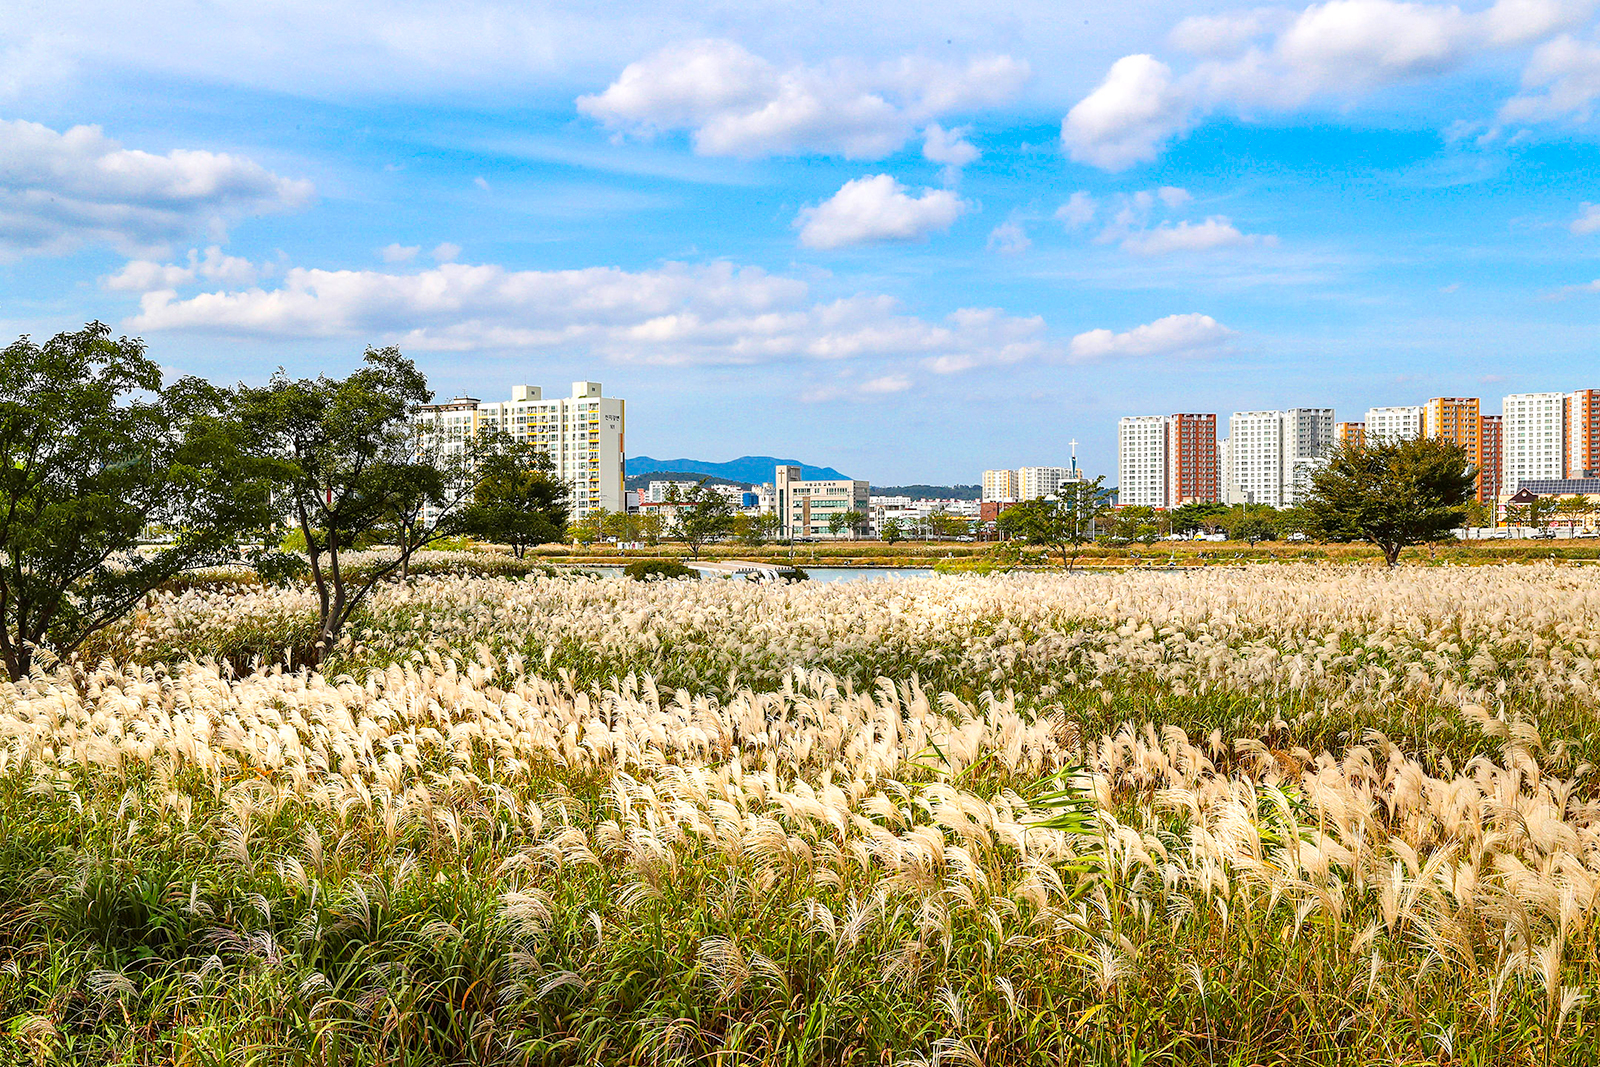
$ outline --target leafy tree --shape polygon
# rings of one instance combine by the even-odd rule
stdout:
[[[651,547],[658,545],[666,530],[666,524],[661,514],[654,510],[639,514],[638,519],[638,537]]]
[[[1228,513],[1228,506],[1217,502],[1193,502],[1175,507],[1170,514],[1171,532],[1187,535],[1191,535],[1201,530],[1220,531],[1223,517]]]
[[[900,521],[896,519],[887,519],[880,528],[880,538],[887,543],[893,544],[903,539],[904,533]]]
[[[1009,538],[1018,538],[1059,551],[1065,568],[1071,570],[1084,545],[1094,540],[1098,525],[1110,512],[1110,492],[1104,488],[1102,476],[1090,481],[1073,482],[1062,486],[1054,499],[1044,498],[1013,505],[1001,514],[998,523],[1001,532]]]
[[[568,533],[571,539],[585,546],[590,546],[604,539],[606,532],[606,522],[610,512],[603,508],[595,508],[587,513],[584,518],[576,521],[569,526]]]
[[[190,377],[163,389],[160,369],[137,339],[113,339],[109,327],[96,322],[38,345],[25,336],[0,351],[0,659],[12,681],[27,676],[39,649],[64,657],[79,648],[86,638],[123,615],[152,589],[185,569],[221,562],[234,554],[237,535],[269,524],[267,486],[247,471],[226,394]],[[171,539],[160,549],[139,551],[141,531],[159,524]]]
[[[568,522],[570,489],[559,477],[549,453],[531,441],[517,441],[501,430],[480,431],[475,446],[481,457],[477,465],[477,483],[470,502],[453,521],[454,531],[510,547],[517,559],[523,558],[527,548],[561,540]]]
[[[669,487],[665,502],[674,509],[672,536],[686,543],[696,561],[703,545],[723,538],[732,532],[732,504],[725,495],[709,486],[705,479],[685,489],[675,484]]]
[[[601,523],[603,536],[621,543],[630,543],[638,540],[639,517],[626,511],[605,512]]]
[[[1549,497],[1538,497],[1524,505],[1507,505],[1507,520],[1510,525],[1526,526],[1537,530],[1544,529],[1555,512],[1557,498]]]
[[[831,535],[837,537],[845,531],[850,531],[853,535],[865,522],[865,516],[861,511],[852,509],[842,512],[837,512],[829,517],[828,528]]]
[[[1466,523],[1470,526],[1480,528],[1490,527],[1494,525],[1493,511],[1489,505],[1482,501],[1472,500],[1466,506]]]
[[[1587,497],[1583,495],[1575,494],[1558,498],[1555,503],[1555,512],[1568,521],[1569,537],[1575,536],[1577,522],[1588,515],[1594,508]]]
[[[1253,545],[1261,541],[1273,539],[1277,534],[1277,511],[1268,505],[1260,504],[1239,504],[1233,506],[1220,521],[1230,540],[1243,541]]]
[[[1296,505],[1278,510],[1274,523],[1276,536],[1281,540],[1297,534],[1313,538],[1318,531],[1309,512],[1302,506]]]
[[[764,545],[776,535],[779,525],[778,517],[772,514],[756,515],[739,514],[733,517],[731,529],[734,536],[743,544],[753,547]]]
[[[1473,496],[1476,472],[1462,448],[1440,438],[1425,437],[1401,441],[1345,442],[1334,451],[1325,466],[1311,474],[1312,493],[1305,506],[1313,528],[1326,540],[1367,540],[1380,548],[1389,567],[1393,567],[1403,547],[1442,538],[1465,521],[1467,503]]]
[[[969,520],[961,516],[951,514],[941,508],[927,515],[926,524],[932,536],[940,538],[955,538],[970,534],[971,526]]]
[[[414,408],[432,399],[424,375],[397,348],[367,349],[362,366],[345,378],[290,379],[280,370],[264,388],[239,387],[237,407],[241,425],[258,466],[272,478],[277,501],[304,537],[306,560],[266,557],[262,562],[284,570],[308,569],[318,598],[318,636],[308,656],[311,666],[321,665],[349,621],[378,584],[402,568],[411,553],[450,533],[452,511],[475,494],[479,466],[487,456],[476,440],[468,440],[454,456],[421,447],[411,417]],[[398,541],[395,558],[355,570],[347,566],[343,554],[393,523]],[[420,514],[419,500],[432,511],[432,520],[396,524],[397,500]]]

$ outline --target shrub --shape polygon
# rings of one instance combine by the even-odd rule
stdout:
[[[660,579],[699,578],[698,572],[673,560],[653,559],[655,560],[639,560],[629,564],[624,569],[624,573],[630,578],[641,581]]]

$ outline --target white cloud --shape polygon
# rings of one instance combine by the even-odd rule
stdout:
[[[1123,239],[1122,246],[1125,250],[1142,255],[1159,255],[1177,252],[1205,251],[1263,243],[1276,244],[1276,239],[1269,235],[1247,235],[1238,230],[1226,216],[1210,216],[1200,224],[1184,220],[1176,223],[1166,222],[1147,230],[1131,234]]]
[[[1600,292],[1600,278],[1590,282],[1566,286],[1547,294],[1544,299],[1561,300],[1571,296],[1584,295]]]
[[[447,241],[439,244],[431,251],[430,255],[437,263],[447,263],[456,260],[459,256],[462,250],[459,245]]]
[[[490,191],[490,184],[482,175],[474,177],[474,185],[484,191]]]
[[[161,263],[143,259],[129,261],[119,272],[104,279],[105,287],[112,290],[145,292],[176,289],[193,285],[202,280],[227,285],[251,285],[269,271],[265,266],[260,267],[243,258],[225,255],[219,246],[206,247],[203,255],[196,250],[189,250],[186,265]]]
[[[1191,313],[1171,315],[1121,333],[1115,333],[1108,329],[1098,329],[1077,334],[1068,345],[1068,358],[1074,362],[1084,362],[1114,358],[1142,358],[1195,353],[1217,348],[1233,337],[1235,333],[1208,315]]]
[[[969,130],[965,127],[947,130],[937,124],[930,124],[924,131],[923,156],[931,161],[953,168],[964,167],[979,158],[979,150],[964,138]]]
[[[123,148],[96,126],[75,126],[62,133],[33,122],[0,120],[0,254],[60,254],[86,244],[107,244],[130,255],[162,254],[170,242],[204,231],[221,238],[229,224],[243,216],[298,208],[313,197],[312,183],[283,178],[243,157],[182,148],[161,155]]]
[[[1290,18],[1266,12],[1187,19],[1173,31],[1174,44],[1192,53],[1211,57],[1179,77],[1153,55],[1130,55],[1116,61],[1101,84],[1068,112],[1062,128],[1062,142],[1075,159],[1112,171],[1155,159],[1168,141],[1188,128],[1199,114],[1212,109],[1295,108],[1319,96],[1346,98],[1377,88],[1449,73],[1484,55],[1529,47],[1588,20],[1596,0],[1500,0],[1488,9],[1465,13],[1456,5],[1402,0],[1328,0],[1310,5]],[[1595,65],[1585,46],[1551,41],[1539,52],[1525,77],[1525,88],[1549,88],[1545,95],[1523,95],[1507,105],[1506,119],[1520,119],[1582,109],[1600,90],[1593,88]]]
[[[1536,50],[1523,74],[1523,92],[1507,101],[1500,111],[1501,122],[1516,123],[1546,121],[1569,117],[1578,122],[1589,121],[1594,100],[1600,97],[1600,47],[1564,35],[1543,45]]]
[[[1080,190],[1073,193],[1071,197],[1057,209],[1054,216],[1070,229],[1082,228],[1094,219],[1097,209],[1097,203],[1094,197],[1086,191]]]
[[[996,226],[989,236],[987,246],[990,251],[995,251],[1005,254],[1017,254],[1027,251],[1032,243],[1019,221],[1012,220]]]
[[[1192,195],[1182,188],[1168,186],[1159,188],[1156,192],[1157,197],[1169,208],[1176,209],[1184,206],[1192,201]]]
[[[638,272],[602,267],[562,271],[509,271],[499,266],[450,263],[414,273],[290,269],[277,287],[210,292],[182,299],[170,290],[145,293],[139,313],[125,324],[132,331],[189,331],[282,338],[348,337],[397,343],[417,350],[580,351],[593,358],[664,364],[749,364],[801,360],[949,359],[968,366],[1014,362],[1053,353],[1042,317],[1014,317],[992,308],[963,308],[937,321],[906,315],[892,298],[870,293],[817,302],[804,281],[725,263],[691,266],[675,264]]]
[[[1170,68],[1151,55],[1128,55],[1116,61],[1100,85],[1069,111],[1062,124],[1061,139],[1073,159],[1115,172],[1156,158],[1166,141],[1187,127],[1190,103],[1173,83]]]
[[[578,98],[578,110],[611,128],[646,135],[659,131],[688,130],[700,154],[747,157],[815,152],[867,159],[880,158],[904,145],[915,129],[944,114],[993,106],[1012,98],[1030,75],[1028,64],[1002,55],[977,58],[961,66],[910,56],[876,65],[838,61],[825,66],[779,68],[728,39],[706,39],[670,45],[627,66],[607,90]]]
[[[866,380],[859,383],[846,383],[815,387],[801,393],[799,399],[806,403],[825,403],[843,400],[860,402],[878,399],[908,390],[912,384],[911,378],[903,374],[889,374]]]
[[[385,263],[402,263],[412,261],[420,251],[420,246],[403,246],[396,242],[389,245],[380,250],[380,255]]]
[[[1579,215],[1572,221],[1569,227],[1572,233],[1576,235],[1586,235],[1600,232],[1600,204],[1584,202],[1581,206]]]
[[[967,203],[950,190],[927,190],[919,197],[912,197],[893,176],[883,174],[850,180],[832,197],[818,206],[802,208],[795,222],[800,231],[800,242],[810,248],[827,249],[870,242],[924,240],[930,233],[946,231],[967,208]]]

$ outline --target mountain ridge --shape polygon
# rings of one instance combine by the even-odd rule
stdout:
[[[759,484],[774,480],[776,466],[800,466],[806,480],[843,480],[847,476],[830,467],[821,467],[804,464],[798,461],[766,456],[743,456],[730,461],[721,462],[686,459],[659,460],[645,456],[629,456],[626,462],[626,475],[630,477],[647,473],[689,473],[713,476],[735,481]]]

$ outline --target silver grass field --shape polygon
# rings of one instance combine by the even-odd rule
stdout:
[[[1171,574],[964,576],[797,585],[575,578],[428,577],[385,587],[319,674],[294,665],[315,623],[310,592],[227,583],[154,596],[78,658],[0,687],[0,1000],[9,1063],[316,1064],[1577,1064],[1600,1062],[1600,806],[1594,765],[1600,761],[1600,569],[1571,566],[1405,567],[1282,565]]]

